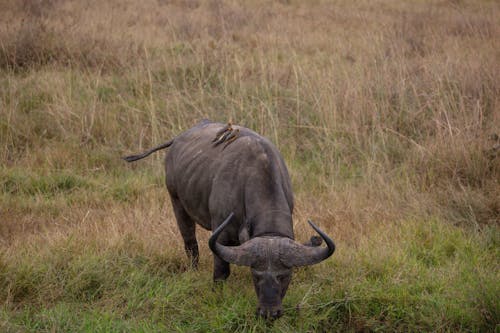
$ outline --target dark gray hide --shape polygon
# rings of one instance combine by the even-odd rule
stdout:
[[[179,228],[184,241],[186,251],[195,268],[198,263],[198,246],[195,234],[195,224],[214,231],[209,243],[214,254],[214,280],[225,280],[230,274],[229,263],[250,266],[259,303],[258,313],[267,318],[278,318],[282,313],[282,301],[290,281],[293,267],[313,264],[328,258],[335,249],[333,242],[311,222],[311,225],[326,242],[328,248],[312,247],[322,244],[316,235],[307,246],[294,241],[292,216],[293,208],[293,194],[287,169],[279,152],[269,140],[246,128],[232,125],[232,130],[239,135],[226,144],[214,144],[215,137],[226,125],[205,120],[166,143],[142,154],[124,157],[129,162],[143,158],[160,149],[170,147],[165,160],[166,182]]]

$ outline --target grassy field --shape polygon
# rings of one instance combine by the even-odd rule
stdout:
[[[294,332],[377,331],[500,332],[500,5],[494,1],[355,1],[173,0],[141,1],[0,0],[0,332]],[[297,240],[306,241],[313,233],[305,221],[310,218],[335,239],[338,248],[332,258],[316,266],[297,269],[284,302],[285,316],[271,323],[254,317],[256,301],[249,269],[236,267],[226,284],[215,287],[212,282],[212,257],[207,245],[208,231],[198,230],[201,258],[199,271],[190,271],[164,185],[163,152],[129,166],[119,158],[165,141],[204,118],[247,126],[271,139],[281,151],[290,170],[296,203],[294,218]]]

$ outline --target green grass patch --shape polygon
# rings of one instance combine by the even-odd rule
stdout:
[[[188,271],[183,254],[168,252],[149,252],[140,241],[132,237],[112,248],[104,249],[72,239],[63,244],[55,244],[47,251],[18,253],[15,258],[3,258],[0,275],[2,298],[7,299],[2,311],[3,325],[7,330],[21,328],[30,331],[157,331],[247,331],[301,331],[431,331],[438,328],[455,331],[495,331],[499,316],[498,289],[499,270],[491,267],[499,258],[498,248],[491,252],[492,244],[498,244],[498,230],[468,231],[435,220],[423,221],[406,221],[380,230],[355,249],[338,244],[339,250],[330,260],[318,266],[296,270],[290,289],[284,301],[285,316],[269,324],[254,316],[256,300],[248,269],[235,267],[229,280],[223,286],[214,286],[211,280],[211,263],[206,253],[199,271]],[[386,238],[385,233],[394,236]]]
[[[68,170],[48,171],[35,171],[27,169],[13,168],[0,169],[0,195],[5,209],[11,209],[15,211],[32,211],[45,212],[56,214],[71,206],[100,206],[107,203],[128,203],[137,201],[140,196],[151,191],[152,186],[163,190],[163,176],[147,170],[139,171],[134,170],[110,172],[103,171],[99,173],[87,174],[72,173]]]
[[[27,196],[42,195],[40,196],[52,197],[58,194],[68,194],[77,190],[83,190],[90,187],[90,183],[83,178],[66,172],[47,174],[49,175],[38,175],[28,172],[23,171],[19,170],[3,170],[0,174],[0,189],[2,193],[12,195]]]

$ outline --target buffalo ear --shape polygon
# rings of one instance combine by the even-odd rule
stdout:
[[[319,236],[311,236],[310,240],[302,244],[305,246],[312,247],[316,247],[320,246],[323,242],[322,238]]]
[[[335,245],[332,239],[328,236],[312,222],[309,220],[308,222],[313,229],[318,233],[325,242],[327,246],[327,248],[310,246],[304,245],[291,240],[286,246],[286,251],[281,256],[282,263],[289,267],[297,267],[316,264],[326,259],[334,253],[335,249]],[[310,241],[311,245],[318,242],[312,239]]]
[[[239,246],[225,246],[217,242],[217,238],[224,229],[231,221],[235,213],[231,213],[226,219],[213,233],[209,240],[209,247],[213,253],[226,262],[238,265],[247,266],[252,266],[258,256],[255,253],[258,248],[259,247],[255,244],[255,240],[251,240],[246,242]]]

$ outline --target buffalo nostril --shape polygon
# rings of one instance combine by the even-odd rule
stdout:
[[[268,311],[264,309],[261,309],[261,308],[257,310],[259,316],[260,316],[267,319],[268,315]]]
[[[271,313],[271,317],[274,319],[276,319],[282,316],[283,312],[281,309],[277,309],[279,310],[276,310]]]

